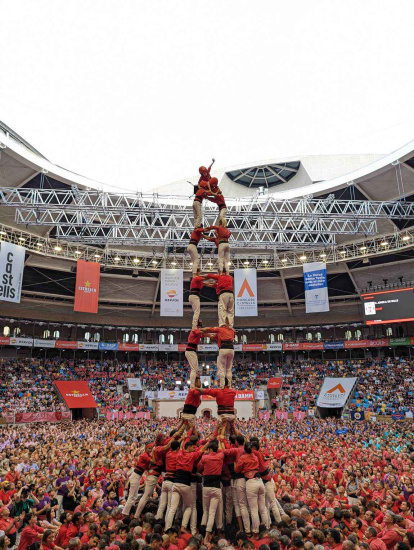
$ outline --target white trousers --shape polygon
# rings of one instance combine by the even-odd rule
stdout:
[[[129,478],[129,489],[128,498],[125,506],[123,510],[123,514],[128,516],[132,507],[135,503],[139,490],[140,485],[141,475],[133,472]]]
[[[182,501],[182,511],[183,509],[182,527],[187,528],[192,511],[193,501],[193,492],[191,486],[179,483],[173,483],[171,505],[166,518],[165,527],[165,531],[171,528],[175,515],[180,503],[180,498]]]
[[[224,267],[227,271],[229,269],[230,257],[230,247],[229,243],[220,243],[218,247],[218,262],[219,272],[222,272]]]
[[[167,509],[167,515],[171,504],[173,482],[168,480],[163,479],[162,488],[159,505],[158,510],[156,515],[156,519],[164,519],[164,513]]]
[[[248,507],[248,502],[246,492],[246,482],[245,478],[241,478],[234,480],[235,484],[237,497],[240,510],[239,516],[242,516],[243,523],[246,533],[250,533],[250,519]]]
[[[218,309],[218,314],[219,326],[224,325],[227,317],[229,321],[229,326],[232,328],[234,324],[234,297],[233,293],[225,292],[219,296]]]
[[[192,264],[193,262],[192,269],[193,275],[196,275],[199,263],[199,256],[197,248],[197,246],[193,244],[189,244],[187,250],[190,256],[191,260]],[[199,204],[201,203],[196,203]]]
[[[203,487],[203,517],[201,523],[202,525],[206,525],[206,531],[210,533],[212,532],[214,523],[216,521],[217,526],[218,530],[222,528],[222,514],[220,514],[220,503],[222,503],[222,492],[220,488],[207,487]]]
[[[259,531],[259,513],[262,522],[268,529],[270,525],[265,500],[265,490],[263,482],[260,478],[253,478],[246,481],[246,495],[251,514],[252,528],[252,533],[257,534]]]
[[[219,212],[218,216],[216,220],[215,225],[218,225],[220,220],[222,223],[223,227],[226,227],[226,222],[227,208],[222,208]]]
[[[217,360],[217,375],[219,382],[220,388],[224,388],[225,384],[225,378],[227,378],[229,382],[229,387],[231,387],[232,375],[232,370],[234,355],[234,349],[220,349],[219,354]]]
[[[190,366],[191,371],[190,374],[190,387],[194,387],[198,372],[198,356],[196,352],[194,351],[186,351],[185,354],[186,359],[188,362]]]
[[[202,214],[202,209],[201,202],[197,201],[193,201],[193,209],[194,223],[194,227],[197,228],[201,226]]]
[[[157,484],[158,476],[150,475],[146,478],[145,488],[143,495],[139,501],[135,515],[135,518],[139,518],[146,504],[153,494],[154,489]]]
[[[200,298],[199,296],[194,294],[190,294],[189,297],[189,302],[191,305],[193,311],[192,328],[193,329],[197,329],[197,325],[199,320],[200,314]]]
[[[277,523],[281,521],[280,509],[280,505],[277,500],[275,494],[275,487],[274,482],[275,481],[271,480],[264,483],[265,490],[265,494],[266,506],[272,511],[274,518]]]

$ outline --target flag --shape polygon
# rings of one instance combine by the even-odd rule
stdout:
[[[161,269],[161,276],[160,307],[160,315],[164,316],[183,317],[183,270],[179,269]]]
[[[245,269],[234,269],[234,284],[235,306],[235,316],[258,316],[257,305],[257,273],[255,268],[247,268]]]
[[[361,421],[365,420],[365,415],[364,411],[360,412],[361,411],[351,411],[351,418],[352,420]]]
[[[76,283],[74,307],[74,311],[93,313],[97,313],[98,311],[99,290],[100,274],[100,264],[95,262],[90,262],[82,260],[77,261]]]
[[[306,313],[324,312],[329,311],[329,303],[327,281],[326,264],[323,262],[312,262],[303,265],[305,292]]]
[[[21,299],[21,293],[26,249],[24,247],[7,242],[2,242],[0,250],[0,300],[11,302],[20,303]]]

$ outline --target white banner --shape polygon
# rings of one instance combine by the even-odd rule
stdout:
[[[11,302],[21,303],[21,291],[25,258],[25,253],[26,249],[24,247],[7,242],[2,242],[0,250],[0,300]]]
[[[174,352],[178,351],[178,344],[159,344],[159,351],[168,352]]]
[[[34,339],[34,347],[50,348],[54,348],[55,346],[55,340],[39,339]]]
[[[264,399],[264,391],[262,390],[255,390],[255,398],[258,399]]]
[[[130,391],[142,391],[142,387],[140,378],[129,378],[127,379],[128,385],[128,387]]]
[[[263,351],[282,351],[283,346],[281,342],[275,342],[277,343],[273,343],[263,344]]]
[[[200,376],[200,378],[201,384],[203,388],[211,385],[211,377],[209,376]],[[207,382],[207,384],[204,383]]]
[[[357,378],[325,378],[317,401],[317,406],[324,408],[338,408],[344,406],[353,388]]]
[[[92,342],[78,341],[78,349],[91,350],[97,350],[99,347],[99,343],[97,342]]]
[[[217,352],[218,354],[218,345],[216,344],[199,344],[198,347],[198,351],[201,352]]]
[[[149,399],[147,400],[151,400],[155,399],[155,391],[146,391],[145,394],[145,398]]]
[[[304,264],[303,267],[305,291],[306,313],[325,312],[329,311],[329,301],[327,283],[326,263],[322,262],[313,262]]]
[[[160,307],[160,315],[164,316],[183,317],[183,270],[179,269],[161,269],[161,276]]]
[[[158,391],[157,398],[160,399],[185,399],[187,395],[188,391],[188,390],[178,391],[174,391],[174,390],[170,391],[166,390],[160,390],[162,391]]]
[[[33,340],[32,338],[12,337],[10,339],[9,345],[20,346],[33,346]]]
[[[239,352],[243,350],[242,344],[234,344],[234,349],[235,353],[237,351]]]
[[[139,344],[139,350],[142,351],[158,351],[159,349],[159,344]]]
[[[244,317],[251,316],[258,316],[257,305],[257,274],[255,268],[248,268],[246,269],[234,269],[234,285],[235,307],[235,315]]]

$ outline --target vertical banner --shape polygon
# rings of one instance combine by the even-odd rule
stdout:
[[[324,312],[329,311],[329,303],[327,283],[326,264],[322,262],[305,263],[303,266],[305,289],[306,313]]]
[[[20,303],[21,299],[21,292],[26,249],[24,247],[7,242],[2,242],[0,250],[0,300],[4,301]]]
[[[245,269],[234,269],[234,284],[235,306],[235,316],[258,316],[257,305],[257,273],[255,268],[249,268]]]
[[[179,269],[161,269],[161,276],[160,307],[160,315],[164,316],[183,317],[183,270]]]
[[[74,311],[93,313],[97,313],[98,311],[99,288],[100,278],[100,264],[95,262],[90,262],[83,260],[78,260],[77,263]]]

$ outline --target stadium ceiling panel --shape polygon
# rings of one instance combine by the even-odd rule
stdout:
[[[258,188],[263,187],[268,188],[285,183],[294,177],[299,170],[300,166],[300,161],[294,162],[287,162],[280,164],[272,164],[260,166],[255,166],[245,169],[234,170],[226,172],[226,174],[232,181],[240,184],[246,187],[253,188]]]

